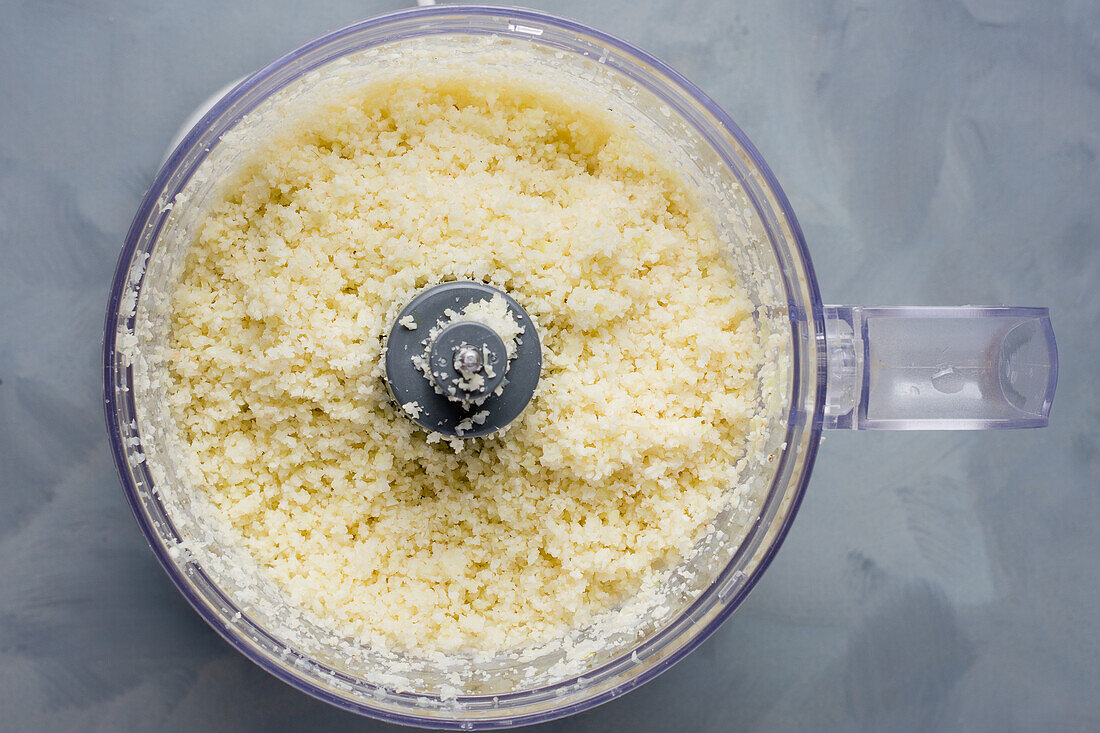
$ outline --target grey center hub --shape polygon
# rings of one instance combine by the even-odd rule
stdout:
[[[404,415],[427,430],[461,438],[480,437],[499,430],[514,420],[531,400],[541,373],[541,345],[532,319],[509,294],[479,282],[461,281],[441,284],[423,291],[400,312],[388,335],[385,350],[386,385]],[[522,331],[515,337],[511,359],[503,336],[487,324],[462,318],[465,307],[497,297],[504,298],[508,315]]]
[[[491,328],[480,323],[470,322],[455,322],[444,328],[432,341],[430,348],[430,366],[433,384],[448,399],[459,402],[479,401],[481,397],[489,395],[501,385],[509,368],[505,345],[500,336]]]

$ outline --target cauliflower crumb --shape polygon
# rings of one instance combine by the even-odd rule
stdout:
[[[446,312],[450,317],[448,323],[463,322],[474,322],[487,326],[495,331],[501,338],[504,343],[508,360],[514,358],[520,335],[525,331],[524,327],[520,326],[510,311],[504,298],[499,295],[495,295],[490,299],[469,303],[460,313]]]
[[[169,356],[170,406],[197,481],[238,542],[295,605],[353,643],[428,651],[515,649],[545,641],[614,607],[689,549],[738,484],[739,462],[752,448],[757,373],[763,358],[748,298],[722,254],[714,227],[689,188],[624,123],[551,94],[458,76],[430,81],[376,84],[320,110],[308,121],[259,147],[202,225],[173,298]],[[390,405],[381,365],[382,335],[419,288],[453,278],[488,282],[515,295],[538,323],[544,361],[538,390],[525,411],[503,434],[465,443],[422,431]],[[465,310],[461,317],[489,319],[505,338],[499,305],[490,300]]]
[[[417,329],[418,325],[414,317],[410,315],[406,315],[397,322],[404,328],[411,331]]]

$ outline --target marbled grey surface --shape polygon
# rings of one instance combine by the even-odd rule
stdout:
[[[1050,429],[1024,432],[829,434],[796,525],[773,565],[744,606],[703,647],[659,679],[617,701],[544,730],[745,731],[1047,731],[1100,730],[1100,400],[1095,377],[1100,356],[1100,3],[1011,0],[750,3],[701,0],[627,3],[574,0],[542,7],[606,29],[658,54],[700,85],[741,124],[774,168],[807,232],[826,302],[877,304],[1027,304],[1051,306],[1063,363]],[[199,730],[209,731],[382,730],[388,727],[332,709],[283,685],[228,648],[184,603],[156,564],[126,507],[112,466],[100,405],[100,342],[107,287],[126,228],[176,126],[211,91],[324,31],[406,3],[357,0],[222,2],[1,2],[0,22],[0,729],[36,731]]]

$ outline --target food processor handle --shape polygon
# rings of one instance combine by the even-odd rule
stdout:
[[[907,307],[824,306],[827,388],[823,427],[841,429],[930,430],[972,430],[1046,427],[1055,390],[1058,370],[1057,348],[1047,308],[1023,307]]]

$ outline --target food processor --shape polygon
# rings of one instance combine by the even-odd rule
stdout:
[[[1045,427],[1057,381],[1057,352],[1048,311],[1037,307],[878,307],[822,305],[805,240],[786,197],[757,151],[730,118],[693,84],[649,54],[591,27],[531,10],[464,6],[418,8],[366,20],[310,42],[243,80],[210,107],[167,158],[137,212],[119,259],[107,310],[104,349],[104,385],[107,422],[120,480],[143,533],[169,577],[200,615],[235,648],[284,682],[338,707],[395,723],[467,730],[525,725],[569,715],[618,697],[659,674],[694,649],[738,607],[766,569],[795,517],[824,429],[993,429]],[[769,358],[758,376],[757,409],[769,426],[758,447],[761,458],[742,478],[760,496],[742,530],[732,508],[713,521],[719,531],[704,538],[668,575],[662,603],[639,612],[626,627],[578,630],[557,646],[492,654],[401,654],[365,649],[294,618],[273,589],[246,571],[247,559],[217,536],[206,534],[207,508],[178,488],[183,484],[172,455],[173,429],[166,405],[164,350],[170,294],[205,207],[228,172],[264,134],[342,86],[417,60],[437,66],[508,68],[554,83],[564,93],[602,99],[699,190],[719,230],[737,244],[726,253],[753,301],[755,326]],[[477,298],[478,283],[458,283],[459,293],[429,289],[387,326],[390,331],[387,372],[390,390],[398,404],[439,396],[438,410],[409,415],[427,428],[455,434],[461,421],[437,386],[463,376],[418,374],[409,366],[423,350],[433,356],[437,344],[403,323],[439,322],[441,312]],[[471,439],[504,425],[525,405],[538,380],[537,332],[528,319],[529,337],[515,367],[512,395],[464,433]],[[440,365],[470,373],[508,358],[492,332],[453,334]],[[457,402],[489,399],[480,382]]]

